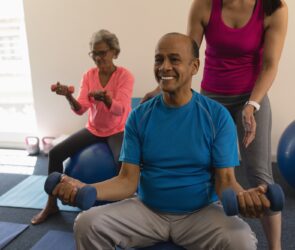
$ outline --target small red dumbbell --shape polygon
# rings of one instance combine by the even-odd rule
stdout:
[[[58,84],[52,84],[51,87],[51,91],[54,92],[55,92],[58,86]],[[74,86],[70,86],[72,85],[68,86],[68,90],[71,94],[74,93]]]

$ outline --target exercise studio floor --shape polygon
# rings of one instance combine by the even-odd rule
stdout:
[[[38,208],[43,201],[36,199],[36,194],[26,194],[32,196],[36,202],[32,202],[28,205],[21,202],[22,198],[30,198],[20,193],[27,190],[19,190],[15,187],[20,183],[30,186],[35,187],[25,183],[30,183],[38,185],[36,179],[40,180],[46,177],[36,177],[33,175],[41,175],[46,176],[47,172],[47,157],[41,154],[37,157],[27,156],[26,151],[14,150],[0,150],[0,224],[8,222],[25,225],[23,231],[7,245],[2,249],[9,250],[20,250],[35,249],[40,239],[51,231],[53,238],[57,231],[69,232],[68,236],[71,237],[73,222],[78,212],[65,207],[62,212],[51,217],[44,223],[34,226],[30,225],[30,221],[33,215],[40,211]],[[283,250],[295,250],[295,241],[294,239],[295,225],[294,213],[295,209],[295,191],[284,181],[279,172],[275,163],[273,166],[275,181],[281,185],[285,193],[286,197],[285,207],[283,211],[282,240],[282,244]],[[259,241],[258,246],[258,250],[267,250],[266,241],[264,237],[260,223],[256,220],[249,218],[248,222],[256,234]],[[237,168],[237,177],[242,185],[246,185],[243,169]],[[8,195],[18,195],[23,197],[14,199],[17,200],[12,204],[7,205],[6,197],[12,197]],[[1,237],[1,226],[0,228],[0,239]]]

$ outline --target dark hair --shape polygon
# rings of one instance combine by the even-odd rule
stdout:
[[[263,4],[263,8],[264,12],[266,15],[267,16],[269,16],[273,14],[276,10],[282,6],[282,4],[281,0],[262,0]]]

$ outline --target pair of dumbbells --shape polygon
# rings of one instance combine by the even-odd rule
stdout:
[[[285,197],[284,193],[280,185],[276,184],[269,184],[267,189],[266,196],[269,200],[271,205],[270,204],[270,209],[273,211],[282,211],[283,207],[284,207]],[[221,201],[226,215],[231,216],[237,215],[239,213],[239,209],[238,200],[236,194],[231,188],[226,188],[222,193]]]
[[[82,210],[86,210],[90,208],[95,204],[97,195],[97,192],[95,188],[89,185],[86,185],[78,190],[75,200],[76,205]],[[45,182],[44,188],[47,194],[52,195],[53,191],[56,186],[60,181],[62,176],[62,174],[57,172],[52,172],[47,178]]]
[[[80,209],[86,210],[93,206],[96,202],[97,192],[95,188],[89,185],[86,185],[78,190],[75,200],[75,202]],[[273,211],[281,211],[284,205],[285,199],[284,193],[281,187],[277,184],[269,184],[267,190],[266,195],[269,200],[271,204],[270,209]],[[232,189],[228,188],[222,192],[222,196],[221,201],[226,215],[231,216],[237,215],[239,213],[239,209],[238,202],[236,194]],[[51,195],[54,189],[61,179],[62,173],[54,172],[47,177],[44,187],[47,194]]]

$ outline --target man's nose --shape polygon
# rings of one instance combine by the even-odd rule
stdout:
[[[167,60],[164,60],[160,68],[160,70],[165,70],[165,71],[173,69],[172,68],[172,66],[169,60],[165,59]]]

